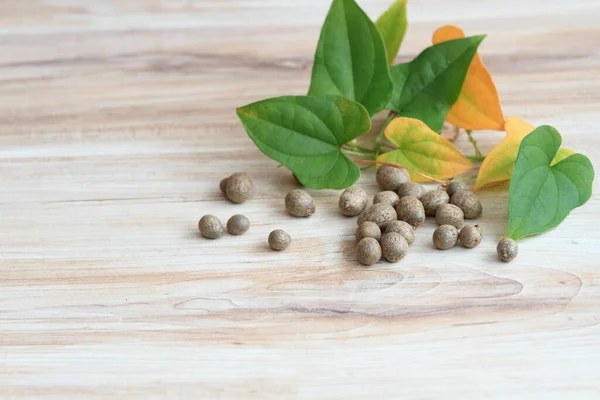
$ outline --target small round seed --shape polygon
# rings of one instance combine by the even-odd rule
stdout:
[[[462,246],[468,248],[473,248],[479,245],[482,239],[483,235],[482,229],[477,225],[466,225],[459,231],[459,240]]]
[[[417,228],[424,222],[425,218],[425,211],[423,205],[420,200],[412,196],[407,196],[400,199],[396,209],[399,220],[404,221],[411,225],[413,228]]]
[[[366,237],[359,241],[356,248],[357,256],[358,261],[362,264],[368,266],[374,265],[376,263],[380,260],[382,255],[382,251],[381,247],[379,243],[376,239],[370,237]]]
[[[405,238],[399,233],[395,232],[391,232],[383,235],[380,242],[383,257],[390,262],[397,262],[404,258],[408,251],[409,245]]]
[[[221,192],[227,196],[226,188],[227,186],[228,177],[221,179],[219,186],[221,191]]]
[[[199,220],[198,225],[199,230],[202,236],[206,238],[212,239],[216,239],[220,238],[223,234],[224,230],[223,226],[220,220],[216,216],[212,215],[205,215]]]
[[[393,191],[397,191],[402,183],[410,182],[410,176],[406,169],[402,168],[397,168],[392,166],[386,165],[382,165],[377,171],[376,176],[376,180],[381,190],[386,191],[390,190]]]
[[[360,215],[357,222],[359,226],[364,222],[368,221],[373,222],[381,228],[383,228],[387,223],[397,219],[396,210],[390,204],[379,203],[372,206]]]
[[[283,251],[289,246],[291,242],[291,238],[289,234],[283,230],[278,229],[273,231],[269,234],[268,241],[270,248],[276,251]]]
[[[455,246],[458,240],[458,230],[454,226],[450,225],[442,225],[435,230],[433,236],[433,242],[436,248],[442,250],[446,250],[451,248]]]
[[[341,211],[344,215],[353,217],[358,215],[363,212],[367,205],[368,201],[368,196],[365,190],[361,188],[353,186],[345,190],[340,196],[338,204]]]
[[[510,238],[504,238],[497,244],[497,252],[498,256],[501,260],[505,262],[509,262],[513,260],[518,254],[518,246],[517,242]]]
[[[452,180],[448,185],[446,189],[446,191],[450,198],[457,192],[460,191],[465,190],[469,190],[469,187],[465,183]]]
[[[447,193],[443,190],[437,189],[438,190],[433,190],[426,193],[422,196],[421,201],[422,202],[427,216],[435,216],[437,209],[440,205],[445,204],[449,202],[449,197]]]
[[[399,200],[399,196],[394,192],[392,191],[383,191],[376,194],[373,199],[373,204],[383,203],[384,204],[388,204],[392,206],[392,207],[396,207]]]
[[[413,182],[408,182],[401,184],[398,190],[398,194],[400,198],[408,196],[412,196],[418,199],[420,199],[426,192],[425,188],[421,185],[417,183]]]
[[[452,204],[442,204],[437,208],[436,215],[436,223],[439,225],[452,225],[459,229],[464,225],[464,214],[462,210],[458,207]]]
[[[482,205],[479,199],[473,192],[469,191],[458,191],[452,196],[451,203],[459,207],[464,213],[465,219],[474,219],[480,217],[482,213]]]
[[[395,232],[401,234],[406,240],[409,245],[413,243],[415,239],[415,232],[412,226],[405,221],[397,220],[398,221],[393,221],[387,224],[385,228],[385,234]]]
[[[241,235],[245,233],[250,227],[250,223],[249,219],[245,216],[240,214],[236,214],[230,218],[227,222],[227,230],[230,234],[235,235]]]
[[[312,215],[315,211],[315,203],[313,199],[308,192],[301,189],[294,189],[287,194],[285,200],[285,206],[288,213],[293,216],[298,217],[308,217]]]
[[[226,194],[230,201],[237,203],[242,203],[246,201],[252,197],[254,193],[254,184],[249,174],[242,172],[232,174],[227,180],[226,189]]]
[[[355,235],[357,242],[366,237],[370,237],[379,240],[381,236],[381,230],[378,225],[373,222],[367,221],[361,224],[357,229]]]

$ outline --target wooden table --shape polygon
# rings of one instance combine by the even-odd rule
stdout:
[[[328,8],[328,1],[154,0],[24,0],[0,2],[0,399],[198,399],[202,398],[471,399],[600,399],[600,184],[596,180],[594,197],[554,231],[521,242],[519,258],[509,265],[496,261],[495,246],[507,223],[507,187],[483,192],[485,241],[476,249],[432,250],[433,221],[421,228],[407,258],[399,264],[381,263],[371,269],[358,266],[353,254],[355,221],[339,216],[336,191],[313,192],[319,209],[311,219],[298,220],[285,215],[282,197],[295,186],[290,174],[257,151],[236,118],[235,107],[261,98],[306,92],[318,30]],[[400,58],[408,61],[427,45],[435,28],[447,23],[460,24],[469,34],[489,33],[480,51],[498,85],[506,114],[520,116],[534,124],[552,124],[562,132],[566,146],[586,153],[600,172],[600,57],[599,2],[595,0],[547,1],[501,0],[411,0],[409,7],[411,24]],[[247,235],[211,241],[200,238],[195,227],[199,217],[209,212],[223,219],[244,212],[254,223]],[[234,171],[249,171],[257,183],[255,198],[238,206],[224,200],[218,189],[219,179]],[[269,230],[285,227],[295,239],[286,253],[269,252],[265,242]],[[477,132],[485,152],[501,140],[502,133]],[[359,2],[375,17],[387,6],[388,0]],[[373,194],[376,190],[372,171],[367,171],[359,183]],[[461,136],[456,145],[470,151],[468,142]]]

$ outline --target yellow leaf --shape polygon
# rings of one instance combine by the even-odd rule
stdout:
[[[471,162],[463,156],[457,148],[449,141],[433,131],[422,121],[416,119],[400,117],[393,120],[387,127],[385,131],[385,136],[398,149],[383,154],[377,159],[378,163],[390,163],[399,164],[409,170],[412,179],[417,182],[424,182],[432,180],[445,180],[457,176],[473,168]]]
[[[470,66],[462,89],[458,99],[447,115],[447,121],[456,126],[468,130],[483,130],[487,129],[500,131],[504,130],[504,118],[497,89],[489,72],[486,68],[478,54],[476,54]],[[442,42],[466,37],[464,33],[459,27],[448,25],[440,28],[433,34],[433,44]]]
[[[510,180],[514,169],[521,141],[528,134],[536,128],[518,117],[508,117],[505,124],[506,136],[504,140],[499,144],[487,155],[480,168],[475,186],[475,190],[499,184],[506,181]],[[560,148],[551,164],[554,165],[575,152],[565,148]]]

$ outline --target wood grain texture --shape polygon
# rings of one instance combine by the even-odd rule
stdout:
[[[301,94],[307,91],[313,52],[329,2],[278,0],[24,0],[0,2],[0,399],[147,399],[252,398],[411,399],[599,399],[600,391],[600,184],[596,180],[594,196],[554,231],[522,241],[520,257],[509,265],[495,259],[495,244],[506,228],[507,188],[482,192],[484,241],[476,250],[458,248],[442,253],[431,249],[432,220],[419,230],[408,257],[397,265],[382,263],[366,270],[353,260],[354,220],[339,216],[336,191],[314,192],[318,213],[306,220],[291,219],[283,211],[283,196],[295,185],[289,174],[257,151],[235,117],[235,107],[269,96]],[[533,124],[550,123],[562,131],[565,146],[586,153],[600,172],[600,55],[599,2],[595,0],[486,0],[410,0],[410,26],[399,58],[409,60],[428,44],[435,28],[448,22],[462,26],[468,34],[489,33],[480,51],[498,85],[506,115],[519,115]],[[197,236],[196,221],[207,212],[225,219],[235,213],[245,213],[254,223],[247,235],[207,242]],[[256,178],[256,198],[240,206],[224,201],[217,187],[221,177],[236,171],[248,171]],[[274,228],[286,228],[295,240],[287,252],[273,253],[266,248],[267,233]],[[502,133],[477,133],[485,153],[501,140]],[[386,8],[388,1],[360,1],[373,17]],[[359,182],[372,193],[376,190],[371,171]],[[463,137],[456,145],[470,150]]]

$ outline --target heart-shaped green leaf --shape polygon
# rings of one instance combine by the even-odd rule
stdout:
[[[264,100],[238,108],[237,113],[249,136],[264,154],[286,166],[293,172],[304,186],[317,189],[327,188],[342,189],[350,186],[360,177],[360,169],[339,150],[342,145],[369,131],[371,124],[369,116],[365,108],[357,102],[338,96],[317,97],[297,96],[289,96]]]
[[[584,204],[591,196],[594,173],[593,166],[587,157],[581,154],[574,154],[553,165],[551,165],[560,147],[562,139],[559,133],[551,126],[541,126],[525,137],[521,143],[509,190],[509,228],[507,236],[516,240],[525,236],[542,233],[559,225],[567,216],[571,210]]]
[[[485,36],[481,35],[446,41],[427,48],[411,62],[397,65],[391,68],[392,79],[394,84],[394,91],[388,108],[397,112],[399,116],[403,116],[422,120],[434,131],[439,133],[449,110],[458,98],[472,60],[477,52],[477,48]]]
[[[340,95],[360,103],[367,109],[370,115],[374,115],[383,109],[389,101],[393,90],[384,44],[380,34],[374,24],[354,0],[334,0],[322,29],[315,56],[309,96]]]
[[[382,37],[386,48],[389,64],[392,64],[397,56],[408,26],[406,7],[407,0],[397,0],[376,20],[376,26]]]

